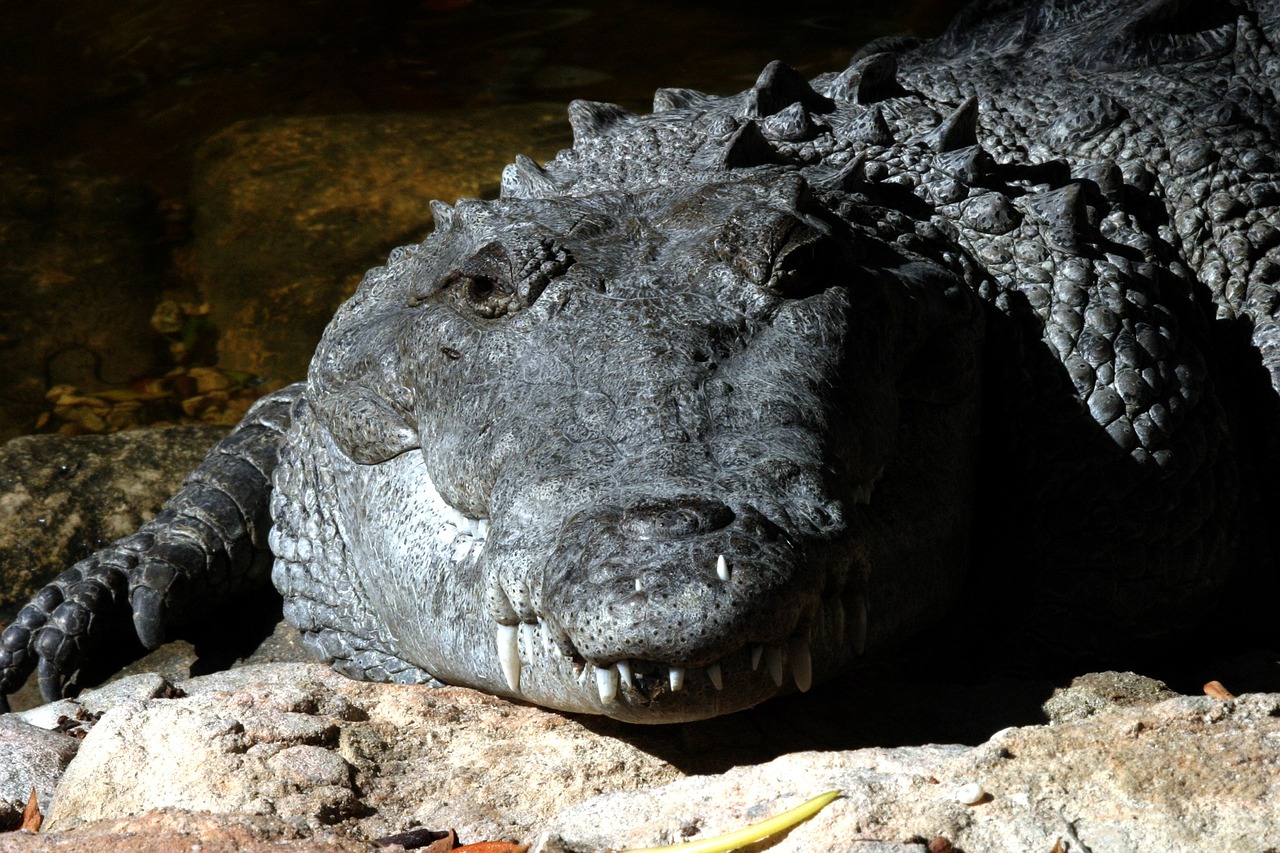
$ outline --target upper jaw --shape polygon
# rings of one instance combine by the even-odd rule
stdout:
[[[729,508],[706,498],[687,498],[667,505],[675,514],[662,533],[631,505],[579,512],[559,529],[555,545],[534,558],[525,547],[508,550],[500,519],[479,567],[486,579],[495,657],[508,695],[560,709],[601,714],[639,722],[664,722],[702,718],[748,707],[779,693],[808,689],[862,640],[866,620],[848,616],[844,595],[846,570],[832,536],[820,541],[781,529],[750,507]]]

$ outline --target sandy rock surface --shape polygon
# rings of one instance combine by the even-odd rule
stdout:
[[[1006,729],[978,747],[930,746],[787,755],[767,764],[735,769],[716,777],[691,777],[656,790],[605,795],[566,811],[553,820],[541,850],[549,853],[649,846],[717,835],[775,814],[827,789],[841,789],[843,797],[769,848],[773,853],[878,850],[924,851],[940,837],[966,853],[1019,850],[1050,853],[1061,840],[1063,850],[1099,853],[1130,851],[1267,851],[1280,846],[1280,694],[1256,694],[1225,702],[1205,697],[1179,697],[1143,707],[1114,708],[1068,724]]]
[[[79,718],[80,750],[60,777],[41,834],[0,833],[0,851],[89,850],[91,845],[124,851],[213,850],[371,850],[373,840],[415,828],[456,829],[461,841],[515,840],[549,853],[625,849],[714,836],[765,819],[827,789],[840,789],[844,795],[812,819],[762,848],[774,851],[926,851],[941,838],[967,853],[1014,850],[1050,853],[1061,838],[1063,851],[1267,851],[1280,845],[1280,694],[1252,694],[1229,700],[1174,695],[1158,682],[1124,672],[1085,675],[1047,699],[1055,723],[1009,727],[976,744],[806,749],[780,722],[820,731],[849,699],[838,693],[776,700],[748,713],[688,726],[638,727],[544,711],[458,688],[437,689],[352,682],[316,664],[281,663],[244,667],[173,684],[154,674],[135,675],[83,695],[12,716],[23,725],[55,726],[59,718]],[[30,752],[25,773],[60,774],[59,753]]]

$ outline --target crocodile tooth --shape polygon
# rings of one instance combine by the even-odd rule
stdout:
[[[791,641],[788,651],[788,660],[790,664],[793,678],[799,691],[806,692],[812,687],[812,665],[810,645],[808,639],[796,638]]]
[[[631,663],[628,659],[624,659],[618,661],[615,665],[621,681],[622,685],[629,689],[633,689],[634,687]]]
[[[461,562],[467,558],[471,550],[473,542],[471,539],[460,537],[456,544],[455,550],[452,558],[455,563]]]
[[[637,576],[634,580],[634,588],[636,592],[642,592],[642,584],[640,578]]]
[[[606,130],[634,114],[617,104],[577,99],[569,104],[568,115],[573,134],[575,147],[585,140],[598,137]]]
[[[869,505],[871,501],[872,490],[870,486],[865,484],[859,486],[854,489],[854,499],[856,504],[865,505]]]
[[[497,654],[503,674],[509,688],[513,691],[519,693],[519,685],[521,670],[521,663],[518,646],[519,640],[519,630],[517,626],[498,624],[496,635]]]
[[[614,702],[617,696],[619,683],[619,672],[615,666],[595,667],[595,681],[600,700],[604,704],[609,704]]]
[[[866,599],[860,595],[856,598],[854,605],[855,632],[854,639],[854,650],[857,655],[862,655],[865,651],[868,615]]]
[[[726,559],[723,555],[718,555],[716,565],[716,571],[717,575],[721,581],[728,582],[731,576],[730,569]]]
[[[482,519],[477,519],[475,535],[479,540],[487,540],[490,528],[490,523],[488,519]]]
[[[770,675],[776,686],[780,687],[784,684],[785,670],[782,648],[776,645],[769,645],[766,649],[766,664]]]
[[[669,684],[672,692],[677,692],[682,690],[685,676],[685,670],[683,667],[671,666],[669,669]]]
[[[707,667],[707,676],[714,688],[718,691],[723,689],[723,682],[721,665],[717,663],[713,663]]]
[[[763,653],[763,645],[757,644],[752,646],[751,651],[751,668],[754,672],[759,669],[760,664]]]

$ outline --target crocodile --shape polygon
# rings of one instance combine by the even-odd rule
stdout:
[[[130,619],[145,647],[213,603],[270,576],[309,648],[354,679],[466,686],[554,708],[646,723],[714,717],[836,677],[872,651],[943,625],[956,601],[982,602],[1019,637],[1085,650],[1161,640],[1245,578],[1275,583],[1257,499],[1271,479],[1280,371],[1280,171],[1280,1],[985,0],[966,7],[937,40],[882,39],[858,51],[847,69],[811,78],[774,61],[748,90],[731,96],[661,88],[648,115],[586,100],[568,105],[574,144],[542,166],[520,156],[503,171],[499,198],[433,205],[434,232],[369,272],[326,329],[304,381],[262,399],[149,524],[67,570],[36,595],[0,636],[0,697],[36,670],[45,696],[61,696],[112,625]]]

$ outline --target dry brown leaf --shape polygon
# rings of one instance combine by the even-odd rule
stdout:
[[[374,839],[373,843],[382,846],[399,845],[408,850],[418,850],[424,853],[446,853],[453,850],[456,845],[456,836],[453,830],[442,831],[419,828],[388,836]]]
[[[22,821],[20,829],[32,832],[38,832],[42,823],[43,819],[39,806],[36,790],[33,785],[28,802],[24,810]]]
[[[454,849],[454,853],[527,853],[530,845],[510,842],[491,842],[480,842],[464,845]]]
[[[1224,701],[1236,698],[1221,682],[1214,680],[1207,683],[1203,686],[1204,693],[1212,698]]]
[[[1061,837],[1058,837],[1050,853],[1066,853],[1066,848]]]

